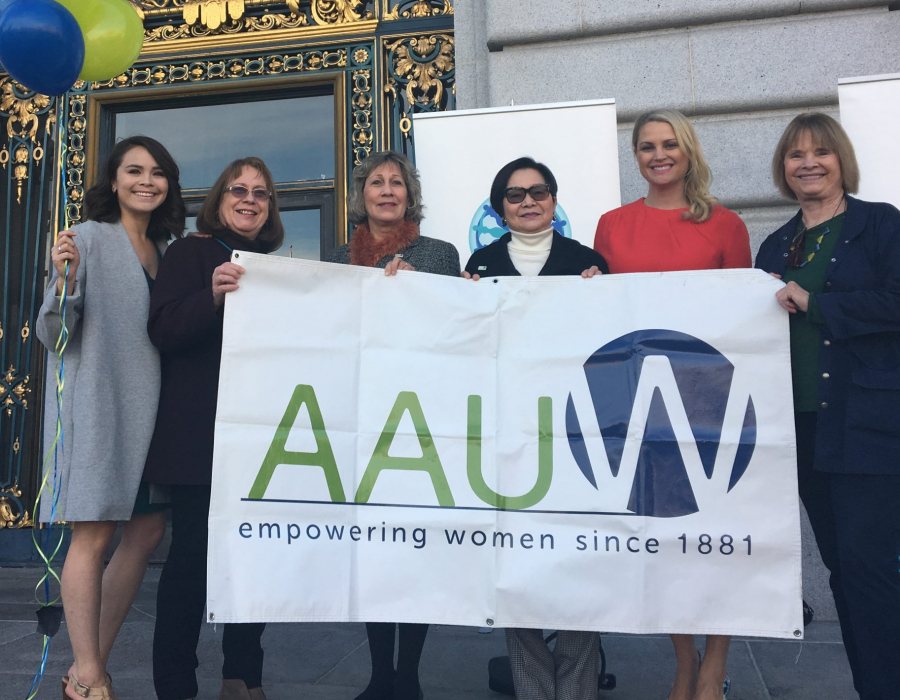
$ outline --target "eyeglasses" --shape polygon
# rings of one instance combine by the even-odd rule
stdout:
[[[268,190],[261,188],[250,190],[246,187],[241,185],[235,185],[225,189],[225,191],[230,193],[238,199],[242,199],[247,196],[249,191],[254,199],[258,201],[263,201],[270,198],[271,194]]]
[[[538,184],[529,188],[515,187],[510,187],[505,190],[504,195],[506,199],[509,203],[519,203],[525,200],[526,195],[530,195],[534,201],[545,201],[550,195],[550,186],[546,184]]]

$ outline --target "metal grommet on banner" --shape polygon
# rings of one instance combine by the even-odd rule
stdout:
[[[802,634],[801,630],[797,629],[796,628],[793,632],[793,635],[798,638],[799,638],[803,635]]]
[[[493,283],[497,284],[499,282],[498,278],[494,278],[493,281]]]
[[[493,619],[488,618],[487,620],[486,618],[486,625],[489,626],[493,626],[494,622]]]
[[[237,259],[241,256],[240,255],[238,252],[234,252],[233,255],[234,258]]]
[[[210,612],[208,616],[209,621],[212,622],[215,620],[215,614],[211,612]]]

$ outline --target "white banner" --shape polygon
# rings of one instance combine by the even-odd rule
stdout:
[[[861,173],[859,198],[869,201],[888,202],[900,208],[900,185],[898,185],[895,165],[900,159],[900,136],[897,129],[897,115],[900,110],[900,73],[896,74],[841,79],[839,83],[840,121],[852,141]]]
[[[618,137],[615,100],[606,100],[413,114],[416,160],[420,171],[426,219],[421,224],[423,234],[451,242],[457,247],[463,267],[473,251],[492,243],[508,230],[501,220],[503,212],[494,212],[489,203],[490,188],[496,174],[506,163],[523,156],[529,156],[547,165],[557,179],[559,190],[554,228],[561,234],[591,247],[599,217],[620,204]],[[585,138],[573,138],[572,134],[583,134]]]
[[[379,270],[236,253],[247,274],[226,305],[210,522],[208,606],[210,622],[391,621],[652,633],[681,632],[802,637],[800,542],[787,318],[773,298],[779,283],[759,271],[741,270],[571,278],[502,278],[473,282],[415,272],[388,278]]]

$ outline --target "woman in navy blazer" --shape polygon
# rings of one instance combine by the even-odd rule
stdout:
[[[798,115],[783,133],[772,162],[773,176],[782,193],[800,203],[800,211],[787,224],[765,239],[755,265],[787,282],[775,297],[790,314],[792,363],[799,488],[824,562],[831,573],[830,581],[856,689],[862,700],[884,700],[900,698],[900,664],[896,663],[900,640],[900,211],[889,204],[864,202],[848,195],[858,190],[859,172],[852,146],[841,126],[825,114]]]

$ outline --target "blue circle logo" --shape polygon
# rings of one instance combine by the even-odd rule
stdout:
[[[669,412],[674,403],[682,403],[706,477],[712,478],[723,433],[734,371],[732,363],[714,347],[693,336],[667,329],[647,329],[625,335],[601,347],[583,365],[594,408],[594,416],[578,416],[570,393],[566,411],[566,426],[569,445],[577,465],[589,483],[598,490],[597,476],[587,450],[581,426],[581,420],[597,420],[612,477],[618,479],[631,421],[636,418],[634,410],[645,358],[656,355],[668,358],[677,388],[677,396],[664,396],[659,384],[655,385],[650,405],[646,408],[644,432],[640,445],[628,509],[638,515],[668,518],[692,514],[699,510],[682,452],[682,446],[675,434]],[[730,471],[728,491],[733,489],[746,472],[755,449],[757,434],[757,417],[752,397],[747,397],[742,414],[739,442]]]
[[[477,209],[471,221],[469,229],[469,248],[472,253],[491,244],[505,234],[510,229],[502,223],[502,217],[493,210],[487,198]],[[558,203],[555,211],[556,219],[551,223],[556,232],[567,238],[572,238],[572,230],[568,216],[562,207]]]

